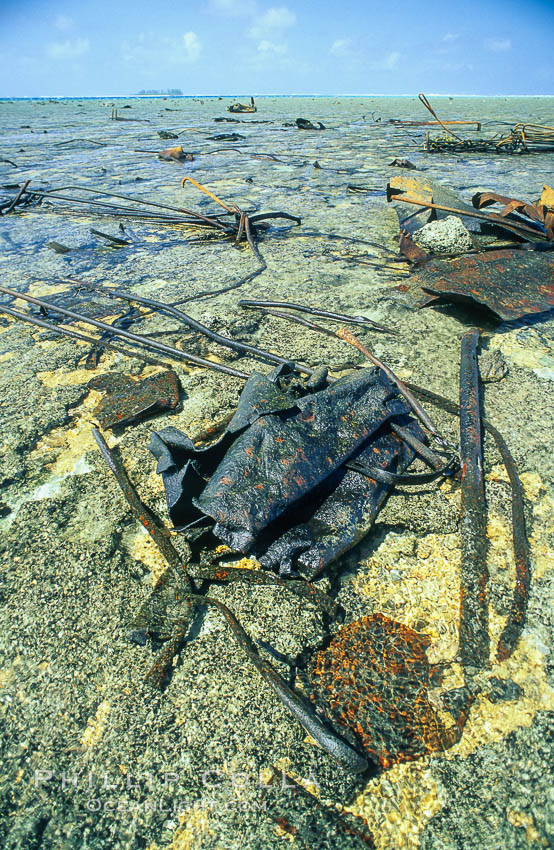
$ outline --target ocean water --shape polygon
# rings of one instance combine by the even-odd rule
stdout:
[[[483,413],[499,428],[514,456],[524,489],[533,574],[526,627],[512,659],[474,671],[468,683],[457,660],[459,593],[459,489],[456,482],[401,490],[392,495],[369,536],[317,583],[343,606],[347,623],[378,612],[429,638],[428,660],[445,667],[444,677],[430,697],[443,718],[442,692],[472,686],[476,696],[458,744],[359,778],[349,776],[307,737],[236,647],[216,611],[197,617],[163,694],[152,692],[143,682],[160,646],[137,646],[127,639],[132,619],[164,566],[163,560],[133,518],[90,437],[100,394],[88,381],[105,373],[137,378],[153,370],[138,359],[107,352],[93,371],[83,368],[88,346],[0,316],[0,561],[2,568],[0,695],[4,724],[0,842],[14,848],[261,848],[286,840],[287,822],[297,831],[299,846],[358,847],[329,811],[349,811],[366,821],[379,849],[547,847],[554,834],[548,777],[554,691],[552,677],[551,579],[554,490],[551,413],[554,329],[550,313],[506,323],[472,307],[448,306],[416,310],[399,289],[410,273],[397,261],[398,217],[386,198],[386,181],[395,174],[443,184],[468,203],[475,192],[487,190],[532,201],[554,182],[554,155],[428,154],[421,149],[426,128],[389,125],[390,118],[423,120],[428,116],[416,97],[259,97],[253,116],[225,112],[231,98],[119,98],[0,101],[0,197],[11,197],[26,180],[43,189],[64,188],[69,200],[13,213],[0,219],[1,284],[45,299],[69,292],[74,281],[122,288],[166,302],[189,298],[184,310],[217,331],[313,366],[328,364],[337,376],[364,362],[362,355],[338,340],[239,308],[239,297],[284,300],[370,317],[395,333],[358,332],[363,342],[405,379],[457,400],[461,337],[473,325],[481,330],[480,354],[500,357],[507,372],[501,380],[482,386]],[[236,405],[243,381],[168,359],[183,385],[180,408],[108,434],[145,503],[169,526],[163,491],[148,444],[151,431],[172,425],[194,436],[225,421]],[[301,218],[302,224],[275,218],[257,236],[267,270],[237,287],[259,265],[249,249],[192,228],[91,211],[75,200],[108,192],[211,214],[218,205],[184,178],[190,176],[228,204],[262,212],[282,211]],[[283,589],[217,585],[209,593],[229,605],[250,635],[291,660],[341,628]],[[515,583],[508,482],[493,441],[484,439],[487,498],[490,638],[493,648],[509,611]],[[520,121],[554,126],[554,98],[431,97],[441,119],[482,121],[481,136],[499,138]],[[270,368],[192,334],[168,318],[153,312],[131,329],[247,372]],[[74,308],[110,319],[127,311],[127,305],[81,290],[71,295]],[[156,154],[177,144],[194,155],[192,162],[164,162]],[[292,779],[303,781],[316,796],[299,800],[286,789]],[[457,442],[457,421],[433,411],[450,440]],[[260,787],[277,770],[279,793],[265,798]],[[90,232],[91,227],[129,241],[120,249]],[[324,123],[322,131],[299,131],[298,117]],[[396,157],[410,159],[417,171],[391,166]],[[178,139],[160,140],[159,130],[173,131]],[[270,658],[286,679],[287,665]],[[208,137],[237,133],[235,141]],[[57,254],[52,241],[70,249]],[[462,125],[460,135],[479,136]]]

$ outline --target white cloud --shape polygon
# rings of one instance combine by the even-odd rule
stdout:
[[[195,32],[189,31],[180,36],[170,37],[164,37],[151,33],[140,33],[135,42],[125,41],[121,44],[122,58],[126,63],[143,67],[165,67],[192,64],[198,60],[202,50],[202,43]]]
[[[285,54],[288,49],[286,44],[278,43],[274,43],[268,40],[262,40],[257,44],[257,49],[260,54],[268,56],[281,56]]]
[[[257,40],[270,40],[281,35],[287,30],[294,26],[296,22],[296,14],[283,5],[279,7],[271,7],[263,14],[257,17],[248,32],[249,36]]]
[[[385,58],[376,64],[376,68],[380,70],[393,70],[396,68],[401,57],[401,53],[394,51],[389,53]]]
[[[202,50],[202,45],[197,35],[192,30],[183,35],[183,41],[185,49],[187,61],[194,62],[198,59]]]
[[[484,45],[486,49],[492,52],[498,53],[505,52],[510,50],[512,46],[511,40],[507,38],[489,38],[484,40]]]
[[[71,29],[74,24],[73,19],[65,15],[61,14],[55,18],[54,26],[61,31],[66,31]]]
[[[73,40],[67,40],[64,42],[55,42],[51,43],[46,46],[46,53],[50,58],[59,60],[74,59],[79,57],[88,52],[90,48],[90,44],[88,38],[78,38]]]
[[[257,5],[255,0],[210,0],[209,6],[211,11],[220,14],[233,17],[246,16],[253,16],[257,10]]]
[[[353,52],[354,52],[352,39],[348,38],[338,39],[334,41],[329,50],[330,54],[339,58],[346,58],[352,56]]]
[[[456,34],[448,32],[443,36],[442,41],[445,42],[452,42],[458,40],[460,36],[456,32]]]

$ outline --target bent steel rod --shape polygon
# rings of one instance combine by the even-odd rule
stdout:
[[[529,547],[526,532],[523,490],[514,460],[502,435],[487,419],[483,417],[482,422],[484,428],[493,438],[502,458],[510,483],[512,494],[512,538],[516,575],[514,591],[508,619],[498,642],[496,658],[498,662],[504,661],[513,653],[525,624],[531,579]],[[406,383],[410,390],[436,406],[454,415],[460,415],[460,406],[445,397],[411,383]]]
[[[69,201],[84,204],[99,206],[110,206],[131,214],[138,212],[121,205],[111,204],[94,200],[63,196],[56,194],[67,189],[72,189],[83,192],[131,201],[139,206],[149,206],[164,210],[168,210],[192,216],[220,229],[228,230],[230,226],[218,221],[218,217],[206,216],[200,213],[183,208],[135,198],[125,195],[80,186],[73,184],[48,191],[42,190],[26,189],[27,193],[42,197]],[[225,215],[225,212],[218,215]]]
[[[164,344],[154,340],[122,329],[116,328],[106,323],[51,304],[41,299],[0,286],[0,291],[12,297],[22,299],[52,312],[67,316],[73,320],[90,324],[104,331],[108,331],[115,336],[163,352],[174,358],[212,369],[234,377],[247,379],[250,375],[236,369],[203,358],[198,356]]]
[[[238,302],[239,306],[250,308],[282,308],[307,313],[312,315],[337,321],[370,326],[381,331],[390,332],[388,329],[368,318],[361,316],[353,316],[331,312],[319,309],[293,303],[277,301],[266,301],[243,299]]]
[[[169,533],[142,502],[127,474],[119,457],[110,450],[100,432],[94,428],[92,432],[104,460],[110,469],[132,510],[152,537],[171,568],[183,593],[183,602],[190,608],[192,603],[211,606],[220,611],[227,623],[235,640],[266,682],[302,726],[320,745],[344,767],[356,774],[366,770],[368,763],[366,759],[318,718],[312,705],[288,686],[269,662],[262,658],[252,640],[229,608],[220,601],[192,592],[192,583],[179,554],[169,539]],[[152,669],[155,683],[159,683],[164,676],[163,666],[183,637],[188,618],[184,618],[178,624],[178,632],[170,643],[168,651],[162,653],[160,664],[156,663]]]
[[[432,435],[441,445],[445,445],[445,441],[429,416],[409,390],[406,384],[399,379],[392,370],[388,367],[370,351],[349,331],[345,328],[341,328],[337,331],[336,336],[356,348],[376,366],[383,371],[388,378],[395,384],[402,395],[406,400],[416,415]]]
[[[313,375],[313,370],[303,365],[251,345],[233,340],[211,330],[182,311],[173,306],[120,289],[111,289],[84,281],[70,281],[71,285],[81,285],[88,289],[102,292],[110,297],[138,303],[175,317],[192,329],[204,335],[213,341],[223,346],[239,352],[254,355],[275,364],[289,366],[297,371],[309,375]]]
[[[163,366],[167,368],[171,368],[170,364],[151,358],[139,351],[133,351],[111,342],[92,337],[62,326],[56,326],[30,314],[19,311],[0,304],[0,312],[4,313],[24,322],[35,325],[55,333],[89,343],[96,348],[102,349],[107,348],[120,352],[130,357],[136,357],[147,363],[158,366]]]

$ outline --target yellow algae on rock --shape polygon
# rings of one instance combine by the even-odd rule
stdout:
[[[39,298],[44,296],[57,294],[63,292],[69,292],[68,285],[67,283],[53,284],[46,282],[37,281],[30,284],[27,291],[28,294],[34,297]]]
[[[412,534],[398,535],[390,531],[370,559],[364,563],[364,572],[356,579],[355,588],[358,593],[372,599],[372,610],[385,614],[418,632],[429,635],[433,642],[427,653],[430,662],[451,659],[456,655],[458,646],[459,595],[461,553],[457,533],[430,534],[419,540]]]
[[[503,334],[497,334],[490,341],[490,349],[499,349],[506,358],[520,368],[533,371],[536,375],[549,379],[554,379],[554,357],[551,350],[542,341],[537,331],[532,328],[527,328],[525,334],[525,340],[520,339],[521,331],[517,329]]]
[[[98,744],[102,737],[106,727],[107,721],[111,708],[111,703],[105,699],[98,707],[94,716],[90,718],[84,731],[81,738],[81,743],[84,747],[89,748]]]
[[[519,810],[508,807],[506,810],[506,818],[512,826],[524,828],[526,833],[526,840],[531,843],[532,842],[540,842],[540,836],[536,828],[533,816]],[[543,839],[542,846],[549,847],[547,839]]]
[[[506,570],[514,566],[514,562],[512,540],[512,529],[511,525],[505,517],[495,513],[491,513],[488,518],[487,527],[487,538],[488,542],[487,557],[487,561],[490,571],[491,567],[501,570]]]
[[[166,850],[200,850],[203,843],[203,835],[207,832],[211,835],[215,835],[209,827],[209,819],[208,808],[204,809],[198,808],[179,816],[180,825],[177,829],[170,844],[166,846]]]
[[[125,547],[128,551],[132,558],[141,562],[151,571],[150,579],[153,587],[161,576],[168,568],[168,564],[146,529],[141,526],[139,530]]]
[[[66,371],[61,370],[37,372],[37,377],[43,384],[49,388],[55,388],[59,386],[72,386],[85,384],[89,382],[96,371],[81,369]]]
[[[245,557],[237,561],[231,562],[226,562],[223,566],[237,569],[254,570],[260,570],[261,566],[259,562],[254,558]]]
[[[512,656],[506,661],[492,668],[492,674],[503,679],[511,679],[524,691],[520,699],[512,701],[492,703],[485,696],[478,697],[472,707],[460,741],[441,755],[449,760],[457,756],[467,757],[480,746],[500,741],[517,728],[530,726],[537,712],[554,710],[554,691],[547,682],[545,666],[546,647],[542,647],[532,635],[523,635]]]
[[[10,359],[15,355],[15,351],[8,351],[0,355],[0,362],[4,362]]]
[[[97,391],[91,391],[76,412],[72,427],[64,426],[54,429],[39,441],[33,451],[39,454],[51,454],[52,460],[48,465],[54,474],[59,476],[73,473],[76,465],[86,452],[96,448],[96,444],[92,435],[91,413],[98,402],[100,395]]]
[[[421,833],[431,818],[441,810],[443,804],[439,787],[427,766],[427,760],[423,759],[417,762],[410,762],[395,766],[369,781],[363,790],[351,805],[346,807],[346,811],[365,819],[374,837],[377,850],[418,850]]]
[[[116,357],[115,353],[111,352],[104,355],[103,361],[93,369],[78,368],[70,370],[65,370],[62,368],[51,371],[47,371],[37,372],[37,378],[46,386],[50,388],[55,388],[58,386],[70,386],[86,384],[93,378],[107,371],[113,363]],[[51,347],[56,345],[56,341],[45,341],[41,345]]]

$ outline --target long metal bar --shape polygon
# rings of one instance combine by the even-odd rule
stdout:
[[[275,364],[289,366],[302,373],[309,375],[313,374],[313,370],[303,365],[251,345],[233,340],[211,330],[182,311],[171,305],[138,295],[128,291],[117,289],[112,289],[84,281],[71,281],[72,285],[78,284],[94,291],[99,291],[113,298],[119,298],[131,302],[139,303],[152,308],[162,313],[166,313],[176,318],[192,329],[201,333],[218,344],[239,352],[254,355]]]
[[[461,552],[459,656],[464,667],[484,668],[489,663],[489,639],[487,589],[488,579],[487,560],[486,507],[483,468],[477,351],[479,331],[474,328],[462,337],[460,372],[460,450],[462,474],[461,479]]]
[[[499,215],[493,214],[484,214],[477,211],[464,210],[436,204],[429,202],[422,202],[415,199],[405,197],[400,194],[393,194],[388,191],[388,200],[410,204],[418,206],[422,208],[439,210],[456,214],[465,217],[472,217],[500,225],[517,233],[541,239],[547,239],[546,234],[539,230],[534,229]]]
[[[105,348],[115,350],[124,354],[130,357],[137,357],[145,362],[155,365],[159,365],[170,368],[170,364],[161,361],[155,360],[139,351],[135,351],[127,349],[110,341],[94,338],[65,327],[54,325],[27,313],[23,313],[19,311],[0,304],[0,311],[17,319],[58,334],[89,343],[96,348]]]
[[[154,340],[122,329],[116,328],[104,322],[91,318],[52,304],[46,301],[10,289],[0,285],[0,291],[12,297],[21,299],[34,304],[52,312],[67,316],[73,320],[90,324],[117,337],[127,339],[135,343],[161,351],[174,358],[212,369],[234,377],[247,379],[250,375],[236,369],[203,358],[198,356],[164,344]]]

